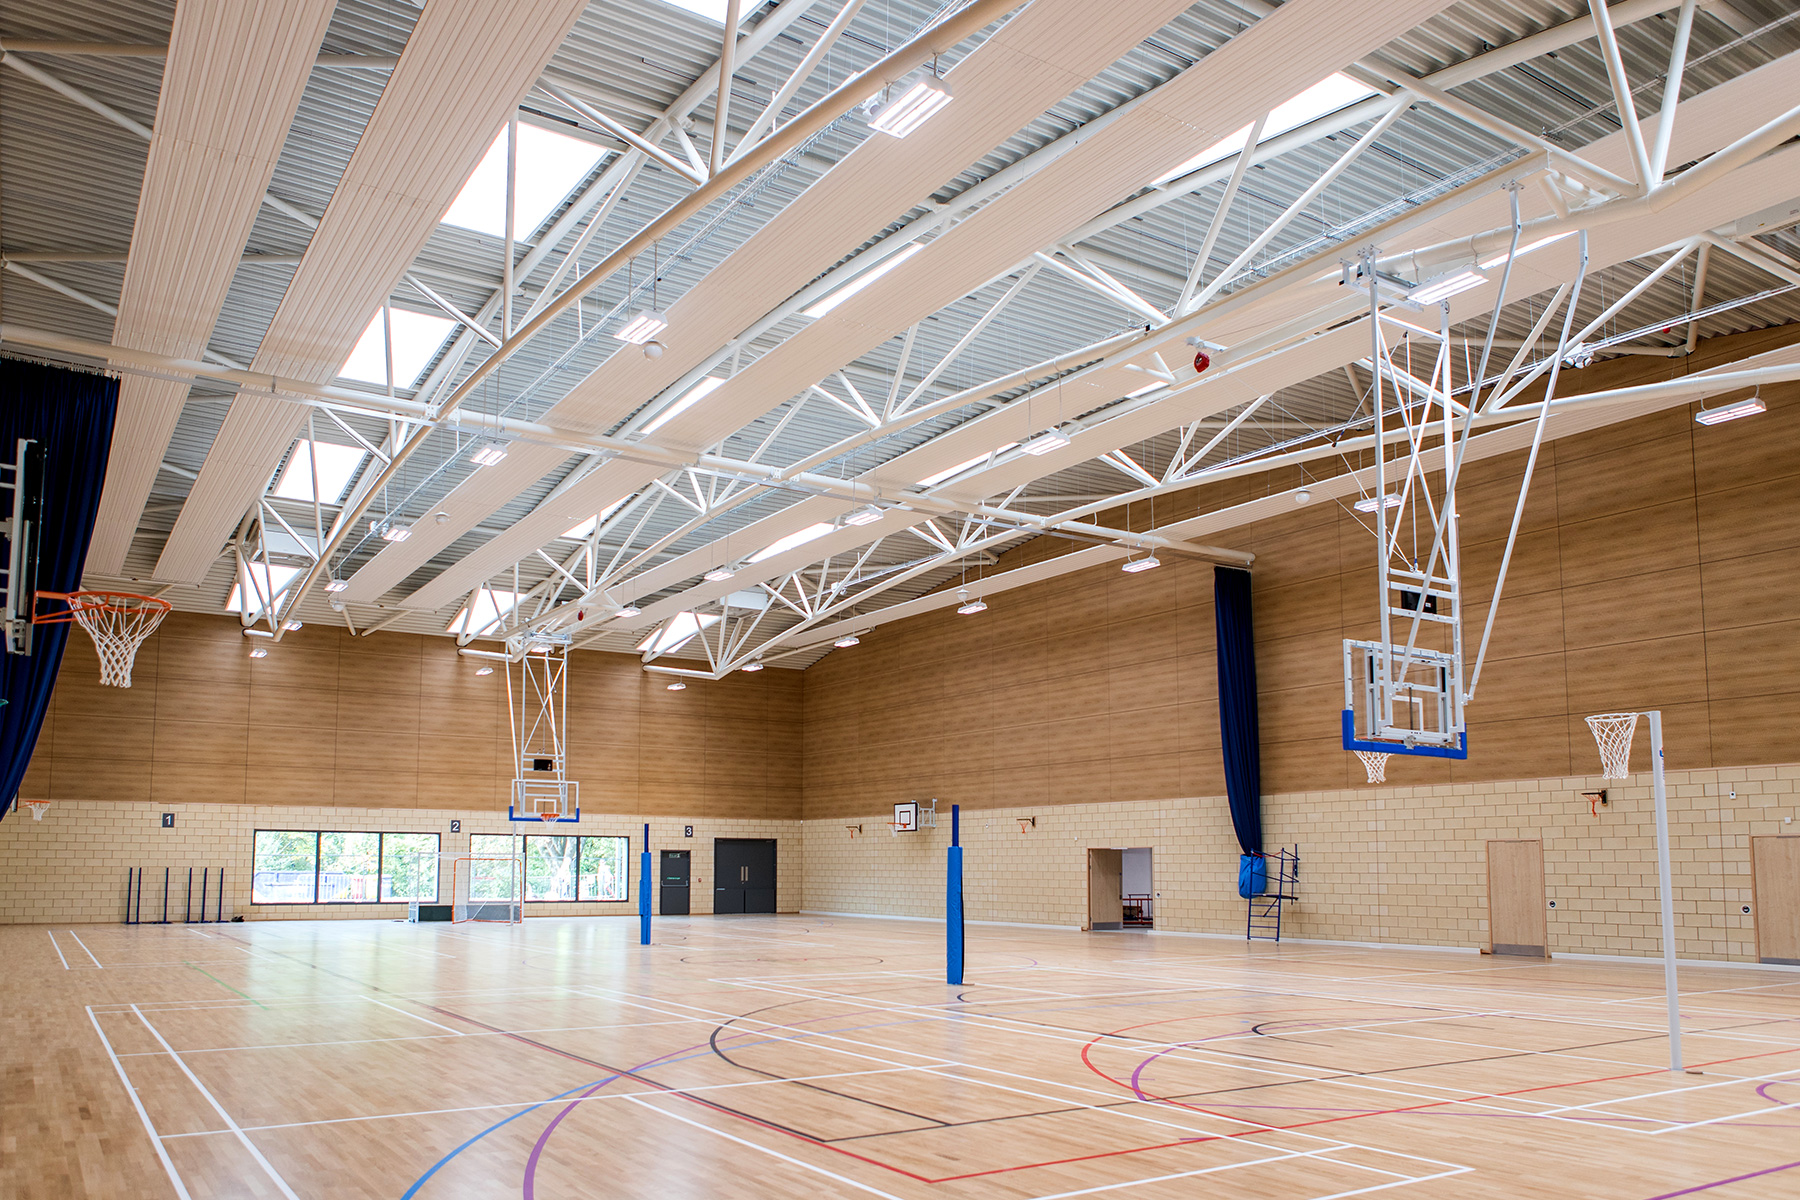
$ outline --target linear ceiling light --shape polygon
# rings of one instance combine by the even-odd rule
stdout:
[[[1374,496],[1367,496],[1357,501],[1353,507],[1358,511],[1368,513],[1375,512],[1381,500]],[[1401,500],[1397,494],[1390,493],[1385,496],[1385,507],[1392,508],[1400,506]]]
[[[1019,446],[1017,442],[1008,442],[989,452],[984,453],[966,461],[928,476],[918,481],[917,486],[929,488],[958,475],[969,469],[986,462],[1002,453]]]
[[[470,461],[479,466],[489,466],[497,464],[507,456],[507,451],[503,443],[496,442],[488,442],[477,446],[470,456]]]
[[[966,589],[958,589],[958,600],[962,601],[956,611],[960,615],[973,615],[985,611],[988,607],[982,599],[967,600],[968,594]]]
[[[402,542],[409,538],[412,531],[410,526],[399,524],[386,520],[371,520],[370,525],[370,532],[379,536],[385,541],[397,543]]]
[[[267,649],[259,646],[251,649],[248,653],[248,657],[260,659],[267,656]]]
[[[1122,565],[1122,571],[1129,573],[1136,573],[1153,569],[1161,565],[1153,553],[1142,558],[1131,559]]]
[[[677,681],[666,685],[667,690],[672,691],[676,691],[685,690],[687,685],[683,682]]]
[[[1435,304],[1458,294],[1480,286],[1488,281],[1486,275],[1474,268],[1462,268],[1422,283],[1408,292],[1407,299],[1416,304]]]
[[[822,317],[924,248],[922,242],[914,242],[858,277],[848,284],[801,311],[803,315],[813,318]]]
[[[1766,404],[1757,395],[1742,400],[1712,408],[1699,410],[1695,416],[1695,422],[1709,426],[1765,412]]]
[[[1057,430],[1052,429],[1026,441],[1020,448],[1027,454],[1039,456],[1070,445],[1070,438]]]
[[[846,648],[858,645],[860,640],[855,634],[850,634],[839,638],[834,641],[834,646],[841,648]]]
[[[332,593],[341,592],[347,590],[349,586],[349,581],[338,578],[331,578],[325,586],[325,591]]]
[[[736,573],[735,569],[728,566],[721,565],[706,572],[703,576],[704,580],[710,582],[721,582],[733,578]]]
[[[752,661],[739,668],[743,671],[753,673],[763,670],[765,665],[760,661]]]
[[[634,605],[626,605],[620,609],[613,615],[617,618],[626,619],[635,617],[641,614],[641,609]]]
[[[919,79],[895,96],[878,106],[872,113],[869,128],[899,138],[904,138],[917,129],[934,114],[950,102],[953,97],[948,82],[935,76],[926,76]]]
[[[843,523],[847,526],[864,526],[880,520],[882,516],[882,511],[878,506],[871,504],[856,508],[844,516]]]
[[[636,345],[643,345],[649,342],[669,326],[665,313],[654,309],[645,309],[634,314],[613,336],[622,341]]]
[[[724,378],[713,376],[708,376],[697,383],[659,413],[642,427],[642,432],[646,435],[653,434],[665,424],[687,410],[726,382]]]

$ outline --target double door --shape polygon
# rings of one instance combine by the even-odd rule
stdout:
[[[719,838],[715,840],[714,914],[767,913],[776,913],[776,841],[772,839],[749,839]]]

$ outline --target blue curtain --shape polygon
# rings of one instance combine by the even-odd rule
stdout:
[[[1216,656],[1223,765],[1232,823],[1243,854],[1260,855],[1263,849],[1260,809],[1260,755],[1257,687],[1251,603],[1251,575],[1246,571],[1216,566],[1215,587]]]
[[[43,512],[37,590],[62,592],[78,590],[106,472],[119,383],[99,375],[0,358],[0,459],[14,460],[19,438],[35,439],[44,447]],[[57,624],[37,627],[31,656],[0,654],[0,696],[8,702],[0,711],[0,818],[17,795],[45,716],[70,626]]]

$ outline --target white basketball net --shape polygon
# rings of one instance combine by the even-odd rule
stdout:
[[[1588,716],[1586,721],[1595,736],[1602,764],[1604,779],[1625,780],[1630,774],[1630,755],[1632,740],[1640,714],[1633,712]]]
[[[1363,750],[1358,750],[1354,752],[1362,762],[1367,772],[1367,781],[1370,783],[1385,782],[1385,766],[1390,756],[1389,753]]]
[[[167,602],[119,593],[75,593],[68,598],[74,619],[92,636],[100,661],[100,682],[105,685],[129,688],[136,651],[171,609]]]
[[[34,820],[41,820],[47,810],[50,806],[50,802],[46,801],[24,801],[25,806],[30,809]]]

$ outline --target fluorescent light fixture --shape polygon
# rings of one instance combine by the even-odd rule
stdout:
[[[457,323],[447,318],[392,307],[390,311],[394,357],[393,379],[396,387],[412,387],[435,356]],[[381,312],[377,311],[338,373],[341,378],[385,386],[387,378],[386,363],[386,343]]]
[[[687,410],[726,382],[723,377],[709,376],[702,379],[643,426],[642,431],[645,435],[653,434],[665,424]]]
[[[1057,430],[1052,429],[1026,441],[1020,448],[1027,454],[1039,456],[1070,445],[1070,439]]]
[[[988,461],[992,458],[1018,446],[1017,442],[1008,442],[992,451],[984,453],[962,463],[919,480],[917,486],[930,487],[956,476],[969,469]]]
[[[1161,565],[1153,553],[1142,558],[1131,559],[1122,565],[1122,571],[1129,573],[1137,573],[1153,569]]]
[[[267,656],[267,648],[258,646],[253,648],[248,652],[248,656],[254,659],[259,659]]]
[[[484,666],[477,669],[475,673],[478,676],[487,676],[492,674],[494,669],[490,666]]]
[[[337,578],[332,578],[327,583],[324,590],[329,593],[335,593],[347,590],[349,586],[349,581]]]
[[[1416,304],[1434,304],[1466,291],[1478,287],[1487,282],[1487,276],[1475,268],[1460,268],[1422,283],[1408,292],[1407,299]]]
[[[643,652],[665,653],[677,649],[697,634],[720,620],[721,616],[709,614],[697,614],[691,611],[683,611],[676,614],[637,645],[636,651]]]
[[[676,691],[685,690],[687,686],[683,681],[677,681],[666,685],[667,690],[672,691]]]
[[[482,588],[477,590],[446,627],[446,632],[476,636],[484,634],[500,623],[506,614],[510,613],[517,604],[518,596],[513,590]]]
[[[1538,249],[1573,235],[1574,230],[1549,236],[1521,246],[1512,256],[1515,260]],[[1506,263],[1509,257],[1507,253],[1503,252],[1492,258],[1483,261],[1478,265],[1485,270],[1490,270]]]
[[[1758,395],[1728,404],[1708,409],[1703,409],[1695,414],[1696,423],[1709,426],[1765,412],[1766,404]]]
[[[856,508],[844,516],[843,523],[847,526],[862,526],[874,523],[880,520],[882,516],[882,511],[878,506],[871,504]]]
[[[728,580],[734,577],[737,571],[728,566],[722,565],[705,572],[702,578],[709,582],[720,582]]]
[[[860,639],[853,634],[838,638],[834,642],[834,646],[841,648],[847,648],[859,644]]]
[[[1395,508],[1400,506],[1401,502],[1399,495],[1390,493],[1383,497],[1367,496],[1357,501],[1353,507],[1359,512],[1374,513],[1379,505],[1388,508]],[[1385,505],[1380,504],[1385,499]]]
[[[507,455],[507,450],[503,444],[495,442],[490,442],[479,445],[470,456],[470,461],[479,466],[492,466],[503,460]]]
[[[281,565],[265,565],[259,561],[244,564],[226,602],[225,608],[247,616],[261,615],[265,599],[277,600],[302,573],[300,568]]]
[[[752,555],[748,561],[752,563],[757,563],[803,545],[832,532],[836,528],[831,522],[818,522],[778,540]],[[707,578],[713,578],[710,573]]]
[[[514,196],[514,237],[519,240],[527,240],[609,151],[589,142],[523,122],[519,123]],[[498,238],[505,237],[507,146],[507,132],[503,126],[441,221]]]
[[[272,495],[279,498],[310,502],[314,499],[314,460],[316,456],[320,503],[337,504],[368,455],[362,448],[300,439],[295,444],[276,482]]]
[[[899,138],[906,137],[952,100],[952,93],[946,81],[935,76],[923,76],[872,111],[870,129]]]
[[[381,537],[382,540],[396,543],[406,541],[411,535],[411,526],[396,524],[389,520],[378,519],[370,521],[370,532]]]
[[[1373,90],[1340,73],[1334,74],[1272,110],[1264,126],[1262,140],[1267,140],[1375,94]],[[1247,125],[1233,134],[1211,145],[1194,157],[1154,182],[1159,185],[1237,153],[1247,144],[1251,126]]]
[[[668,327],[667,315],[659,310],[645,309],[634,314],[613,336],[622,341],[636,345],[642,345],[650,341]]]
[[[303,622],[296,620],[287,620],[283,626],[284,630],[291,632],[299,630],[303,628]]]
[[[959,615],[973,615],[984,611],[988,608],[984,601],[977,599],[961,604],[956,610]]]
[[[822,317],[839,305],[870,285],[924,248],[923,242],[913,242],[852,281],[803,310],[803,315],[813,318]]]
[[[632,605],[626,605],[620,609],[614,615],[616,618],[625,619],[633,618],[641,615],[641,610],[638,606]]]
[[[739,668],[743,671],[752,673],[760,671],[764,669],[765,664],[759,661],[752,661]]]

